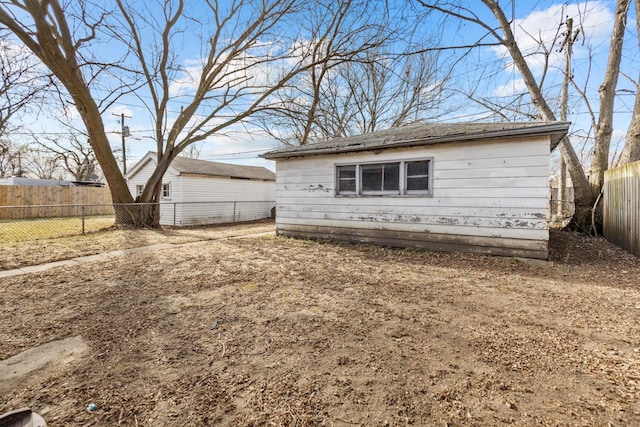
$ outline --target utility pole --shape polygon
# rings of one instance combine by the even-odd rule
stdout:
[[[572,46],[579,34],[579,29],[573,35],[573,19],[567,17],[565,38],[561,44],[560,51],[565,50],[565,59],[564,76],[561,90],[560,117],[561,121],[567,121],[568,115],[568,100],[569,82],[572,78],[571,65]],[[563,218],[566,212],[565,206],[566,192],[567,185],[566,184],[567,166],[562,156],[560,156],[560,175],[558,191],[557,210],[557,215]]]
[[[123,175],[126,175],[127,170],[126,165],[126,143],[125,145],[126,137],[130,136],[129,126],[125,126],[125,117],[130,118],[132,116],[127,116],[123,113],[120,114],[121,120],[121,128],[122,148],[123,170]],[[118,116],[118,114],[113,113],[114,116]]]

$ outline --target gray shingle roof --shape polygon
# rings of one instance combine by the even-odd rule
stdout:
[[[344,138],[339,138],[318,143],[275,150],[262,154],[261,157],[269,159],[372,150],[372,149],[402,147],[481,140],[492,138],[506,138],[522,136],[550,135],[551,139],[551,151],[555,148],[568,130],[570,123],[566,122],[505,122],[503,123],[424,123],[408,125],[381,131]]]
[[[251,179],[270,180],[275,180],[275,173],[263,167],[238,165],[194,159],[178,156],[172,161],[171,166],[182,174],[191,174],[217,176]]]

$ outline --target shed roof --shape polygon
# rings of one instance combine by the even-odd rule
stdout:
[[[275,173],[264,167],[239,165],[201,160],[178,156],[172,161],[171,166],[182,174],[192,174],[218,176],[223,176],[227,177],[269,180],[275,180]]]
[[[170,167],[177,171],[181,175],[204,175],[209,176],[264,180],[269,181],[275,181],[275,173],[264,167],[239,165],[208,161],[178,156],[171,163]],[[151,160],[155,161],[157,157],[156,152],[148,152],[136,165],[129,170],[127,177],[130,178],[136,174],[144,164]]]
[[[307,145],[291,147],[275,150],[262,154],[261,157],[269,159],[363,151],[385,148],[393,148],[448,143],[476,141],[487,139],[500,139],[531,136],[546,135],[551,137],[551,152],[557,146],[560,141],[567,133],[570,122],[515,122],[493,123],[422,123],[403,126],[386,130],[344,138],[340,138]]]

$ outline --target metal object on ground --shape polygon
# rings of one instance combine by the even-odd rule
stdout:
[[[46,423],[40,415],[34,412],[29,408],[22,408],[0,415],[0,427],[46,427]]]

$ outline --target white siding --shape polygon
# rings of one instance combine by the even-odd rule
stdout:
[[[547,219],[548,211],[549,137],[507,140],[480,143],[452,143],[410,148],[390,149],[379,152],[349,153],[277,160],[277,227],[280,234],[312,236],[315,229],[318,237],[330,235],[357,235],[367,240],[367,229],[373,235],[382,230],[386,240],[395,233],[403,235],[397,240],[416,239],[435,239],[444,244],[460,242],[460,236],[468,236],[476,245],[522,249],[523,253],[529,251],[531,256],[546,257],[548,236]],[[357,197],[335,196],[335,164],[342,164],[403,160],[433,157],[433,197],[394,196],[386,197]],[[450,239],[445,236],[457,236]]]
[[[179,222],[179,220],[183,214],[184,206],[178,203],[182,199],[183,183],[181,177],[176,170],[170,167],[164,175],[162,183],[171,185],[170,198],[165,198],[161,197],[160,216],[160,225],[173,225]]]
[[[173,225],[174,221],[174,213],[177,219],[181,214],[181,206],[169,204],[172,202],[180,200],[181,185],[180,184],[180,177],[176,171],[170,167],[163,178],[163,183],[171,182],[172,186],[170,199],[161,199],[160,214],[160,225]],[[152,174],[156,166],[156,160],[150,159],[132,176],[127,179],[128,186],[134,198],[137,196],[136,189],[138,185],[145,185]]]
[[[271,216],[271,210],[275,205],[275,183],[271,181],[264,181],[241,179],[220,178],[201,176],[181,175],[183,211],[176,225],[191,225],[246,221],[267,218]]]
[[[169,183],[171,187],[171,194],[169,198],[161,198],[160,217],[160,225],[181,226],[210,224],[256,220],[270,217],[272,209],[275,205],[275,182],[194,175],[181,175],[174,169],[170,167],[163,179],[163,184]],[[128,186],[135,198],[137,185],[145,185],[155,168],[155,160],[150,160],[140,168],[138,172],[128,179]]]
[[[152,173],[155,168],[155,160],[148,160],[135,174],[127,179],[127,183],[130,191],[134,198],[136,197],[136,185],[145,185]]]

